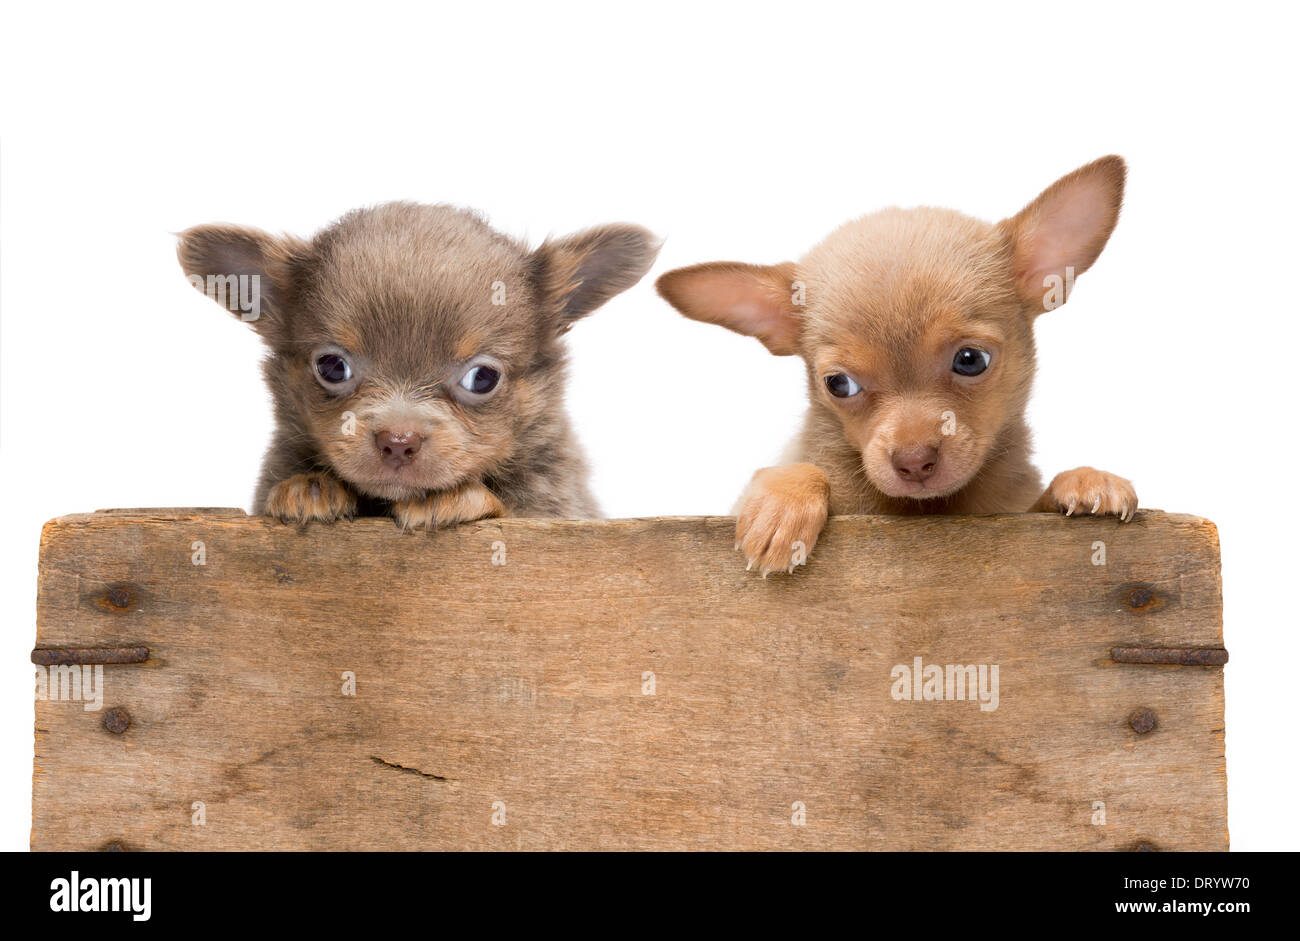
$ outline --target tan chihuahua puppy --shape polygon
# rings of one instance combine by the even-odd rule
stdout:
[[[829,514],[979,514],[1033,511],[1110,514],[1127,521],[1138,507],[1130,481],[1085,466],[1059,474],[1045,490],[1029,458],[1030,434],[1023,418],[1035,369],[1033,323],[1037,315],[1064,303],[1076,277],[1094,264],[1118,221],[1126,168],[1120,157],[1108,155],[1060,179],[1019,213],[994,225],[943,208],[886,209],[843,225],[798,262],[768,266],[721,262],[673,270],[657,280],[659,294],[686,316],[756,337],[775,355],[800,355],[806,363],[810,409],[783,465],[758,471],[737,505],[736,545],[761,572],[792,571],[810,553]]]
[[[193,284],[255,329],[269,348],[263,371],[274,400],[276,427],[254,496],[254,511],[289,522],[326,521],[358,515],[391,515],[403,529],[431,529],[493,516],[592,517],[600,514],[588,488],[586,464],[563,407],[566,355],[563,335],[574,323],[641,279],[657,255],[658,242],[647,230],[633,225],[607,225],[541,244],[536,250],[494,230],[477,213],[447,206],[396,202],[351,212],[309,240],[230,225],[201,225],[179,234],[178,259]]]

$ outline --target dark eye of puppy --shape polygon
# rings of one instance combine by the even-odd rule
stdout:
[[[318,375],[323,382],[330,385],[337,385],[345,383],[351,379],[353,374],[350,364],[343,356],[333,353],[327,353],[317,357],[315,361],[315,368]]]
[[[830,394],[839,398],[849,398],[861,391],[861,386],[845,373],[837,373],[826,376],[824,381]]]
[[[469,363],[451,389],[452,394],[465,404],[476,405],[484,403],[497,392],[503,381],[505,370],[500,362],[488,356],[477,356]]]
[[[500,379],[500,372],[488,364],[482,364],[473,367],[465,373],[460,382],[460,386],[466,390],[476,395],[484,395],[492,391],[497,385]]]
[[[954,357],[952,367],[953,372],[965,376],[977,376],[986,371],[991,361],[991,356],[987,351],[967,347],[958,350]]]

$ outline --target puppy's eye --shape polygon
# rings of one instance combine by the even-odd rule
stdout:
[[[831,395],[840,398],[849,398],[861,391],[861,386],[845,373],[836,373],[825,377],[825,384]]]
[[[986,351],[968,347],[958,350],[954,357],[952,367],[953,372],[965,376],[976,376],[985,372],[991,361],[991,355]]]
[[[493,392],[501,381],[502,369],[494,363],[482,362],[472,366],[463,374],[458,383],[459,387],[474,396],[486,396]]]
[[[315,361],[315,368],[318,375],[324,383],[333,385],[345,383],[351,379],[353,374],[350,364],[343,356],[332,353],[319,355]]]

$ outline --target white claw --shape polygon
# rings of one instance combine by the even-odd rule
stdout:
[[[1096,514],[1101,504],[1101,496],[1096,497],[1092,508],[1090,512],[1093,514]]]
[[[755,563],[755,561],[751,559],[748,563],[746,569],[747,572],[753,570]]]
[[[1071,517],[1076,507],[1077,502],[1076,500],[1072,500],[1069,505],[1065,515]]]

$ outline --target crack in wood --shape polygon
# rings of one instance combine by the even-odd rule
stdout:
[[[448,780],[446,777],[426,772],[418,768],[402,765],[395,762],[391,762],[377,756],[371,755],[370,759],[379,765],[406,773],[420,776],[424,778],[446,783]]]

